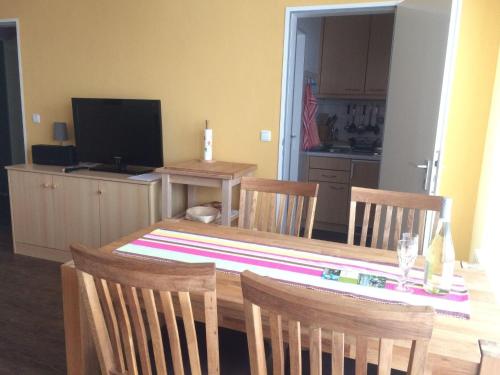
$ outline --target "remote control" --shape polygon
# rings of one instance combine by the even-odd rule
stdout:
[[[70,173],[77,170],[85,169],[89,169],[88,167],[84,166],[71,166],[62,168],[63,173]]]

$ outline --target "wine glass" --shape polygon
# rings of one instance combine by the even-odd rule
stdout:
[[[413,266],[417,257],[418,253],[418,235],[412,237],[411,233],[402,233],[402,239],[398,241],[397,250],[399,265],[402,274],[398,285],[397,290],[405,292],[409,291],[409,288],[407,287],[408,275],[410,270]]]

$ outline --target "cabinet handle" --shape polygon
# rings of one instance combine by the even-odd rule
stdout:
[[[41,187],[44,188],[49,188],[50,186],[50,184],[46,183],[41,184]]]
[[[52,189],[56,189],[58,186],[59,185],[53,184],[51,186]]]
[[[102,195],[103,193],[103,191],[102,190],[98,190],[97,193],[97,194]]]

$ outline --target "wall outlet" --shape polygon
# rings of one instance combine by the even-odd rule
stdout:
[[[271,131],[269,130],[261,130],[260,133],[260,140],[263,142],[270,142],[272,137],[271,135]]]
[[[40,114],[36,113],[35,112],[32,116],[32,122],[35,124],[40,124],[41,122],[41,118]]]

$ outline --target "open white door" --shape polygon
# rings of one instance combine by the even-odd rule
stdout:
[[[294,50],[295,54],[295,58],[293,62],[293,85],[291,117],[291,126],[285,128],[284,142],[283,169],[282,179],[286,180],[297,181],[298,177],[301,131],[302,114],[303,104],[304,78],[304,67],[306,35],[302,32],[297,30],[296,45]]]
[[[390,72],[382,158],[379,187],[382,189],[430,194],[435,192],[437,168],[439,164],[439,156],[441,148],[441,136],[446,122],[449,87],[454,46],[454,27],[456,20],[456,0],[405,0],[396,7],[393,47]]]

